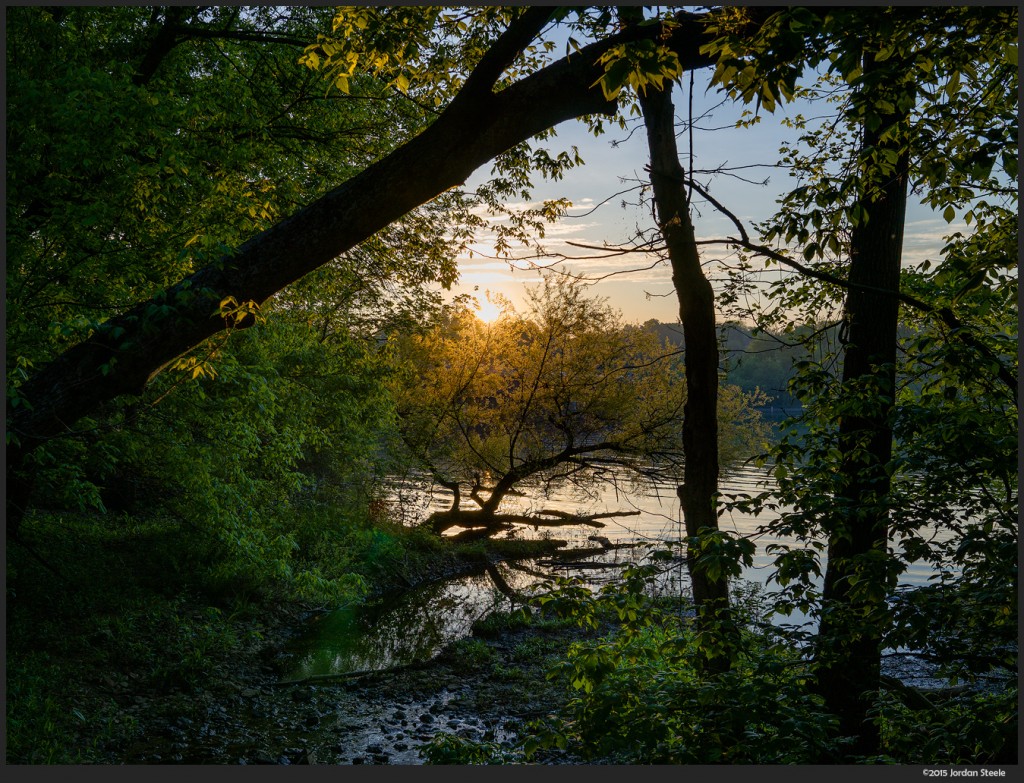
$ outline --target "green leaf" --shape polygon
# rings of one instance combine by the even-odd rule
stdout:
[[[1018,68],[1018,45],[1015,43],[1004,44],[1003,53],[1004,62],[1014,68]]]

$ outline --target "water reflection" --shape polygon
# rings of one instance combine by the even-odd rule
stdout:
[[[318,618],[307,631],[288,646],[297,659],[284,680],[297,681],[319,676],[381,670],[432,659],[452,642],[471,635],[473,623],[495,612],[514,610],[533,594],[532,588],[554,577],[578,577],[593,590],[617,580],[625,566],[649,562],[652,547],[642,546],[608,550],[575,562],[544,559],[494,564],[483,573],[432,584],[366,606],[343,608]],[[666,563],[650,588],[654,594],[678,595],[689,590],[688,578],[682,561]]]
[[[616,580],[626,565],[650,562],[652,552],[682,539],[683,529],[674,487],[656,487],[652,493],[627,495],[614,486],[594,486],[587,497],[569,495],[542,497],[526,495],[513,499],[507,511],[525,513],[548,507],[573,513],[598,513],[639,509],[640,515],[609,520],[599,534],[611,547],[577,562],[561,557],[496,565],[492,571],[430,585],[370,606],[339,610],[322,618],[292,646],[299,659],[287,679],[391,668],[432,658],[453,641],[470,635],[473,623],[496,611],[507,611],[514,607],[515,595],[552,576],[578,577],[595,589]],[[758,531],[768,519],[736,512],[720,517],[721,529],[752,538],[758,544],[752,567],[745,569],[741,578],[765,587],[774,568],[773,557],[765,551],[769,544],[801,545],[795,540],[764,535]],[[423,486],[409,481],[396,488],[395,506],[423,520],[432,510],[447,508],[451,499],[430,495]],[[720,481],[723,494],[755,494],[770,487],[771,476],[761,469],[747,467],[727,472]],[[549,536],[567,540],[569,549],[596,549],[591,527],[560,527],[553,536],[549,529],[520,525],[508,535],[528,539]],[[663,562],[651,590],[659,594],[680,595],[689,592],[689,579],[682,557]],[[901,577],[902,584],[924,584],[933,572],[926,565],[912,565]],[[809,619],[796,611],[790,618],[777,618],[780,625],[804,625]]]
[[[301,680],[312,676],[391,668],[433,658],[452,641],[469,635],[474,622],[496,611],[510,611],[513,603],[487,572],[433,584],[366,606],[337,610],[318,619],[309,630],[289,647],[298,656],[295,666],[285,679]],[[513,591],[522,591],[537,578],[500,563],[496,568],[504,585]]]

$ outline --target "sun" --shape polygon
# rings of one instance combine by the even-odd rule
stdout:
[[[477,308],[476,317],[485,323],[489,324],[494,322],[503,314],[503,309],[490,300],[489,291],[487,297],[484,301],[477,301]]]

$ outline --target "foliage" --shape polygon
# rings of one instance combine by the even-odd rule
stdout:
[[[396,393],[403,437],[412,452],[443,482],[497,490],[487,500],[496,504],[511,485],[526,479],[542,479],[548,487],[583,477],[600,479],[612,465],[629,470],[641,478],[679,462],[678,428],[686,396],[678,354],[663,349],[652,331],[624,325],[603,301],[586,298],[583,287],[572,280],[548,281],[529,293],[529,310],[522,315],[508,309],[494,325],[483,324],[468,310],[456,311],[428,335],[398,339],[397,352],[409,368]],[[757,401],[732,389],[722,395],[723,416],[722,441],[726,459],[736,459],[757,445],[765,433],[751,407]]]
[[[836,735],[836,718],[828,713],[815,691],[811,662],[770,623],[774,599],[755,584],[736,586],[732,603],[744,628],[741,651],[730,672],[710,675],[698,664],[703,652],[689,613],[651,599],[647,584],[653,572],[638,568],[622,582],[592,593],[575,580],[558,580],[534,601],[546,611],[573,618],[584,627],[599,628],[607,617],[617,618],[614,630],[596,640],[573,643],[566,659],[551,667],[548,679],[569,689],[571,697],[564,710],[531,724],[519,742],[527,762],[539,752],[558,748],[596,763],[743,764],[814,764],[835,755],[847,739]],[[976,692],[963,695],[904,698],[899,691],[882,692],[870,717],[879,722],[882,740],[880,756],[857,760],[869,763],[936,764],[1016,763],[1016,688],[991,693]],[[493,763],[495,748],[458,741],[448,748],[452,758],[477,759],[469,763]]]
[[[803,97],[836,107],[814,122],[802,116],[784,121],[799,133],[798,141],[782,150],[797,183],[780,201],[778,213],[760,228],[763,241],[801,258],[807,269],[841,282],[846,276],[851,231],[870,222],[862,206],[893,169],[894,155],[907,157],[913,194],[948,222],[963,214],[937,257],[903,269],[900,286],[903,299],[896,393],[865,382],[839,388],[844,332],[838,330],[838,343],[822,342],[798,367],[791,391],[803,403],[803,412],[784,425],[781,441],[766,455],[779,487],[740,504],[746,510],[783,511],[769,526],[775,536],[795,538],[794,546],[778,546],[774,582],[780,586],[779,611],[817,612],[823,563],[821,535],[843,493],[838,481],[844,457],[837,434],[841,418],[862,416],[885,398],[893,401],[894,458],[886,468],[892,483],[889,494],[860,504],[859,513],[879,512],[889,517],[891,536],[884,563],[863,562],[865,576],[878,565],[881,578],[860,578],[855,589],[889,596],[892,604],[866,619],[884,632],[887,647],[907,646],[942,663],[945,674],[961,679],[1016,662],[1017,569],[1012,555],[1017,543],[1016,256],[1016,70],[1015,9],[947,8],[919,16],[894,9],[829,11],[817,18],[805,8],[783,12],[753,40],[721,30],[722,38],[708,50],[721,55],[718,76],[740,99]],[[818,278],[790,273],[769,286],[754,314],[761,329],[805,322],[831,341],[843,319],[844,287]],[[900,575],[916,562],[925,562],[938,573],[932,585],[894,595]],[[858,149],[864,127],[881,132],[887,148]],[[871,73],[862,72],[861,42],[870,40],[878,52]],[[895,107],[910,112],[906,123],[888,128],[881,122]],[[765,266],[779,264],[779,257],[767,255]],[[980,629],[990,624],[994,632],[987,640]]]
[[[315,506],[314,520],[304,519],[310,508],[301,509],[296,536],[317,535],[324,540],[315,557],[329,588],[311,592],[309,601],[297,605],[282,589],[244,594],[236,590],[210,595],[209,574],[215,556],[198,537],[184,533],[178,520],[117,514],[33,512],[26,518],[23,543],[10,542],[7,551],[7,763],[110,763],[117,749],[148,740],[134,716],[149,718],[170,691],[204,691],[226,701],[236,697],[239,669],[266,664],[261,652],[256,663],[249,656],[268,649],[268,642],[295,627],[298,610],[356,600],[364,593],[397,586],[398,574],[415,581],[449,564],[451,556],[432,535],[336,509]],[[203,697],[192,699],[197,714],[183,716],[200,721],[209,702]],[[344,594],[329,589],[331,582],[344,588]]]
[[[610,612],[620,620],[615,632],[596,641],[574,643],[566,660],[552,669],[549,678],[566,683],[573,695],[565,712],[555,719],[535,723],[523,746],[528,758],[540,748],[559,747],[607,763],[809,763],[830,744],[830,719],[808,687],[808,665],[770,631],[760,627],[761,599],[754,593],[736,594],[735,610],[749,625],[742,637],[742,650],[731,671],[711,677],[699,663],[704,654],[689,615],[667,610],[649,599],[644,592],[648,575],[636,571],[620,585],[605,587],[595,596],[566,583],[539,600],[546,606],[558,606],[574,615],[581,624],[595,626],[599,615]]]
[[[322,71],[326,79],[342,92],[350,92],[352,77],[358,73],[370,74],[402,92],[408,92],[428,105],[441,106],[457,91],[468,72],[484,57],[497,34],[504,30],[519,11],[513,7],[483,7],[450,8],[425,6],[413,7],[376,7],[350,6],[338,8],[333,17],[331,35],[317,35],[317,42],[307,46],[301,62],[309,68]],[[505,77],[510,80],[536,65],[536,58],[528,58],[517,68]],[[528,49],[527,54],[534,54],[536,49]]]
[[[8,165],[7,394],[11,410],[32,404],[18,390],[27,376],[65,349],[92,336],[107,336],[104,321],[209,263],[302,204],[324,193],[327,182],[362,169],[398,143],[392,133],[366,132],[376,127],[418,129],[427,121],[419,106],[368,81],[358,99],[336,101],[323,94],[314,75],[297,62],[302,43],[330,20],[329,10],[301,8],[25,8],[12,9],[8,30]],[[285,293],[261,315],[305,322],[324,343],[349,341],[354,331],[371,340],[384,324],[410,323],[437,306],[440,298],[430,285],[450,285],[456,274],[453,249],[465,240],[466,198],[452,195],[411,214]],[[80,466],[85,456],[112,472],[114,455],[80,443],[96,431],[119,425],[102,420],[122,409],[116,405],[45,446],[36,463],[53,475],[39,495],[64,487],[66,495],[98,508],[101,502]],[[173,377],[147,399],[149,405],[187,372],[195,380],[218,373],[224,345],[219,337],[165,368]],[[236,309],[230,327],[252,323]],[[157,43],[170,34],[171,45],[165,52]],[[172,308],[155,305],[154,317]]]
[[[448,650],[448,655],[458,661],[460,666],[470,670],[490,665],[494,658],[494,652],[487,643],[480,639],[466,638],[458,641]]]
[[[483,618],[474,622],[472,628],[474,636],[485,638],[495,638],[511,631],[534,626],[533,618],[531,614],[520,612],[496,612],[490,613]]]
[[[94,763],[100,759],[103,742],[116,737],[121,731],[134,732],[132,722],[112,700],[92,710],[81,702],[70,703],[55,692],[51,683],[72,681],[76,673],[74,665],[53,658],[45,653],[33,653],[8,661],[6,668],[8,680],[6,696],[6,763],[47,764],[71,764]],[[69,743],[69,738],[85,733],[90,723],[93,735],[75,744]]]
[[[301,46],[331,19],[329,9],[24,8],[12,9],[8,22],[8,202],[7,329],[9,406],[31,405],[18,390],[31,371],[82,339],[104,332],[103,320],[165,288],[321,193],[340,173],[354,173],[393,148],[399,139],[367,128],[421,128],[428,118],[416,104],[364,79],[357,98],[338,100],[324,94],[315,75],[298,62]],[[464,241],[468,199],[453,195],[415,212],[254,311],[251,303],[224,300],[219,312],[230,328],[174,362],[136,399],[119,398],[32,454],[36,503],[45,507],[172,516],[199,553],[208,591],[221,595],[267,590],[345,600],[362,589],[339,555],[349,522],[365,514],[391,412],[383,384],[388,360],[375,341],[381,328],[410,328],[439,306],[440,295],[429,287],[455,279],[454,248]],[[343,513],[297,512],[328,501],[346,509]],[[170,31],[174,42],[165,52],[154,41]]]
[[[522,755],[495,742],[475,742],[444,731],[435,735],[421,750],[425,763],[432,765],[478,765],[522,763]]]
[[[339,166],[339,144],[369,122],[394,120],[395,107],[385,102],[343,104],[324,100],[296,61],[293,48],[274,42],[275,34],[311,35],[324,11],[296,9],[276,20],[264,11],[241,15],[228,9],[186,11],[187,17],[161,19],[155,9],[123,7],[62,9],[19,8],[10,17],[8,58],[11,165],[8,169],[8,300],[18,303],[18,317],[7,325],[12,358],[22,356],[36,363],[92,332],[104,318],[178,280],[224,250],[238,244],[323,188],[324,175]],[[188,22],[209,34],[220,24],[224,39],[183,35],[151,80],[137,85],[134,57],[144,55],[149,37],[163,26]],[[342,164],[353,172],[381,150],[347,142]],[[253,35],[250,43],[230,40],[234,32]]]
[[[596,84],[600,86],[605,97],[612,101],[626,85],[639,93],[646,90],[649,85],[662,90],[667,79],[670,83],[681,76],[682,70],[677,54],[667,47],[650,40],[625,43],[611,47],[599,58],[598,63],[604,67],[604,72]]]
[[[877,716],[882,725],[883,755],[877,761],[890,763],[938,765],[977,764],[1017,764],[1018,692],[1016,686],[997,693],[981,693],[939,702],[932,709],[912,710],[894,696],[882,697],[877,709]]]
[[[306,49],[299,62],[322,75],[329,85],[345,94],[359,94],[364,83],[383,85],[432,115],[446,110],[502,33],[523,13],[513,6],[441,7],[373,7],[349,6],[336,9],[330,34],[321,34]],[[493,233],[496,253],[506,255],[514,243],[533,245],[544,236],[545,225],[563,215],[570,204],[566,199],[551,199],[536,207],[510,207],[506,201],[517,197],[529,203],[534,173],[550,180],[560,180],[568,170],[583,163],[575,147],[554,153],[536,143],[556,136],[553,127],[495,157],[491,177],[471,194],[455,189],[438,202],[451,218],[454,204],[465,203],[451,227],[453,239],[463,240],[459,249],[472,255],[472,249],[466,242],[473,232],[486,229]],[[549,63],[557,46],[552,40],[527,44],[503,70],[495,86],[500,90]],[[590,10],[584,9],[551,9],[552,21],[558,25],[574,14],[580,18],[568,23],[568,30],[593,33],[602,23],[589,18]],[[482,209],[471,210],[473,206],[485,206],[488,218]]]
[[[156,379],[150,400],[113,410],[111,431],[92,438],[113,457],[111,465],[97,459],[93,480],[102,487],[108,505],[147,514],[158,508],[178,519],[182,527],[211,558],[207,565],[211,590],[243,592],[277,584],[304,596],[335,591],[339,599],[349,591],[343,575],[333,585],[313,563],[329,538],[339,536],[339,521],[326,521],[315,535],[310,526],[315,515],[296,515],[301,507],[330,500],[358,517],[359,504],[365,505],[374,469],[372,447],[388,420],[389,405],[381,384],[386,367],[379,356],[353,340],[325,347],[307,327],[275,319],[236,335],[218,358],[218,375],[182,381],[167,376]],[[323,566],[338,573],[328,559]]]
[[[187,684],[208,674],[207,663],[241,643],[225,613],[246,598],[275,595],[345,602],[359,596],[373,578],[411,568],[408,538],[367,511],[397,405],[406,446],[443,481],[484,489],[484,481],[569,480],[592,468],[678,458],[672,436],[684,397],[679,363],[648,330],[628,328],[577,288],[541,288],[531,311],[485,328],[464,309],[443,312],[438,292],[456,279],[455,258],[485,222],[474,208],[485,205],[509,217],[497,249],[536,233],[567,209],[564,200],[521,211],[503,206],[508,196],[528,197],[534,171],[553,179],[581,162],[577,153],[539,149],[550,129],[496,159],[492,180],[475,195],[451,190],[263,304],[225,299],[209,313],[231,328],[165,367],[137,399],[122,395],[29,455],[39,511],[8,551],[14,659],[9,678],[8,738],[18,761],[97,761],[95,744],[70,753],[59,739],[116,717],[116,704],[92,705],[76,714],[50,684],[74,677],[76,654],[143,672],[143,678]],[[835,383],[842,350],[825,343],[810,351],[790,389],[805,407],[768,455],[779,491],[732,502],[739,509],[781,511],[771,530],[796,542],[777,551],[778,610],[819,613],[820,537],[836,506],[844,454],[836,437],[841,417],[860,416],[885,396],[895,403],[891,491],[864,504],[892,520],[890,548],[849,580],[880,607],[876,615],[848,619],[884,629],[884,644],[913,647],[955,681],[1015,668],[1017,628],[1016,171],[1016,8],[816,9],[793,7],[775,15],[751,37],[745,8],[715,13],[716,79],[730,96],[768,110],[794,97],[833,100],[828,118],[786,120],[800,136],[782,155],[798,182],[761,230],[767,267],[800,257],[815,277],[781,276],[755,314],[764,332],[838,336],[851,231],[872,220],[864,206],[906,158],[915,195],[951,225],[940,256],[902,274],[903,329],[897,389]],[[106,321],[212,262],[430,126],[506,32],[533,11],[498,8],[22,7],[7,12],[7,413],[33,406],[20,385],[70,347],[112,337]],[[731,673],[706,680],[696,663],[709,654],[706,638],[648,607],[635,579],[621,590],[588,598],[570,584],[549,601],[590,626],[610,611],[626,626],[617,636],[578,646],[563,670],[578,692],[568,719],[538,730],[538,746],[576,743],[591,753],[629,761],[800,761],[832,750],[831,721],[809,689],[806,664],[772,634],[749,629]],[[886,761],[986,761],[1011,746],[1017,725],[1010,691],[925,716],[880,696],[876,705]],[[676,77],[680,62],[668,48],[647,42],[609,49],[598,81],[606,97]],[[730,391],[724,399],[725,443],[739,456],[764,439],[748,397]],[[610,8],[552,11],[551,21],[569,25],[568,52],[615,29]],[[499,90],[541,68],[556,47],[549,39],[500,64]],[[733,573],[750,553],[744,542],[722,537],[708,553],[721,573]],[[489,760],[503,753],[442,737],[435,758]],[[908,565],[924,561],[939,572],[928,588],[895,590]],[[25,548],[35,544],[79,579],[51,582]],[[400,379],[388,373],[391,346],[408,362]],[[865,150],[857,141],[866,127],[886,142]],[[199,610],[184,617],[185,593],[201,595]],[[738,285],[754,290],[750,254]],[[864,45],[873,47],[877,67],[863,68]],[[593,464],[593,443],[611,443]],[[116,357],[94,371],[106,378]]]
[[[242,614],[239,605],[217,607],[196,598],[204,554],[180,533],[172,519],[141,521],[111,514],[104,517],[79,513],[51,514],[36,512],[26,520],[25,535],[32,548],[11,542],[7,551],[7,762],[12,763],[104,763],[108,743],[126,742],[139,728],[121,701],[129,690],[135,696],[170,686],[189,688],[209,677],[212,668],[258,638],[258,632],[239,620]],[[45,551],[45,565],[31,553]]]

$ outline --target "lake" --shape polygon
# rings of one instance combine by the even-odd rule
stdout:
[[[527,513],[548,509],[577,513],[640,512],[639,515],[603,520],[605,527],[599,530],[588,527],[543,527],[517,526],[511,535],[521,538],[536,538],[544,536],[566,540],[569,547],[596,546],[588,537],[597,534],[616,544],[639,542],[655,543],[682,540],[684,529],[675,484],[666,483],[644,491],[629,490],[628,479],[619,471],[618,488],[605,482],[588,486],[586,494],[566,490],[547,498],[529,490],[525,496],[507,498],[500,507],[503,512]],[[758,545],[752,566],[743,570],[742,578],[764,586],[773,570],[773,557],[765,552],[768,546],[779,543],[795,546],[799,543],[795,539],[759,533],[759,529],[771,520],[768,512],[758,517],[738,512],[729,512],[719,519],[720,529],[752,539]],[[396,482],[392,506],[407,524],[413,524],[435,510],[447,510],[451,501],[451,494],[440,490],[432,495],[425,481],[406,480]],[[741,466],[723,471],[720,480],[720,493],[727,495],[745,494],[753,495],[775,487],[774,479],[767,469],[753,466]],[[901,577],[900,584],[919,586],[926,583],[933,571],[926,563],[911,564]]]
[[[614,580],[625,564],[642,561],[661,542],[682,540],[683,526],[674,483],[643,492],[626,492],[622,481],[618,489],[611,485],[592,485],[585,494],[566,490],[546,499],[537,493],[508,498],[501,510],[522,513],[548,508],[575,513],[640,512],[633,516],[602,520],[605,526],[599,530],[583,526],[536,527],[521,525],[503,535],[525,538],[549,537],[566,540],[570,548],[599,546],[588,537],[598,535],[617,545],[636,545],[608,550],[586,561],[601,568],[551,564],[551,559],[498,564],[489,572],[435,583],[365,606],[342,609],[323,616],[291,646],[297,662],[285,679],[301,680],[311,676],[388,668],[431,658],[454,640],[470,635],[473,623],[493,612],[515,608],[507,590],[523,593],[549,576],[578,576],[595,588]],[[767,583],[774,566],[764,548],[773,543],[797,544],[794,540],[758,533],[768,518],[730,512],[720,519],[720,528],[753,539],[758,546],[752,566],[743,570],[742,578],[770,589]],[[393,512],[412,525],[433,511],[449,508],[451,496],[444,492],[431,493],[428,481],[422,478],[395,481],[391,502]],[[719,485],[724,494],[755,494],[771,486],[773,479],[766,470],[747,466],[724,472]],[[676,595],[689,590],[689,578],[683,559],[677,557],[655,582],[654,590]],[[901,584],[924,585],[933,571],[923,565],[913,565],[902,575]],[[807,623],[809,619],[796,613],[783,621],[795,624]]]

